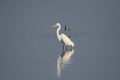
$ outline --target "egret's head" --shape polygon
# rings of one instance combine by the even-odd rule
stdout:
[[[52,28],[56,27],[56,28],[60,27],[60,23],[57,23],[53,25]]]

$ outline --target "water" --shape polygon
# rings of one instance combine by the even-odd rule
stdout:
[[[87,1],[83,0],[79,1],[72,1],[67,2],[63,1],[35,1],[29,0],[31,1],[15,1],[17,0],[10,1],[4,0],[6,1],[0,1],[1,6],[0,9],[1,10],[0,17],[1,15],[0,22],[1,20],[0,27],[0,38],[1,36],[0,43],[0,80],[38,80],[75,80],[73,79],[82,80],[118,80],[120,79],[119,75],[120,71],[119,66],[120,68],[119,58],[120,54],[120,44],[119,29],[120,31],[119,24],[119,8],[117,0],[112,0],[108,2],[107,0],[94,1],[94,0]],[[60,22],[62,26],[61,32],[65,33],[64,29],[64,25],[67,24],[70,26],[71,33],[71,37],[70,37],[75,44],[75,49],[69,49],[66,51],[62,51],[62,44],[57,41],[55,33],[56,29],[50,27],[56,22]]]

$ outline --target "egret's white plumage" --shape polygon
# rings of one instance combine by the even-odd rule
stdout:
[[[59,41],[61,41],[64,45],[74,47],[75,45],[74,44],[70,39],[70,37],[69,39],[67,35],[66,37],[66,35],[62,33],[60,34],[59,32],[61,28],[61,27],[60,23],[57,23],[51,27],[57,27],[58,28],[56,32],[58,40]]]

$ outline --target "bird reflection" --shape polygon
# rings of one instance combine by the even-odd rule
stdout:
[[[59,77],[60,79],[61,75],[61,74],[65,66],[67,66],[68,63],[69,65],[71,61],[71,57],[74,53],[74,49],[70,49],[70,50],[64,52],[63,50],[63,52],[57,59],[57,77]]]

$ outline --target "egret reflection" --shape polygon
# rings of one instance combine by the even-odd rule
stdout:
[[[63,50],[63,52],[57,59],[57,77],[59,77],[60,79],[61,75],[61,74],[63,70],[65,67],[66,66],[71,63],[71,57],[74,53],[74,49],[70,49],[70,50],[64,52]]]

